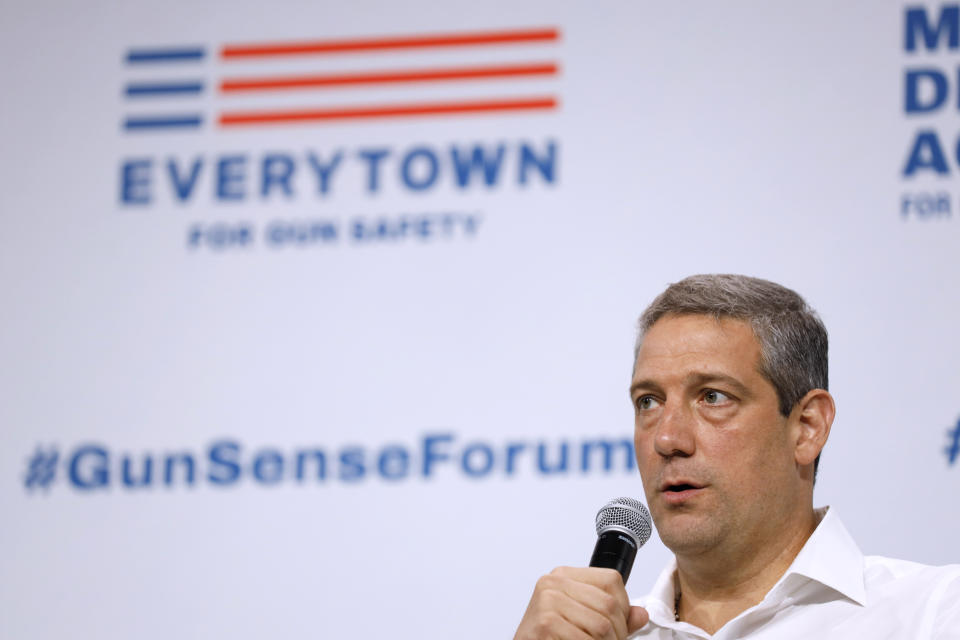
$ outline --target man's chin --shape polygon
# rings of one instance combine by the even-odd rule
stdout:
[[[702,514],[686,512],[669,512],[654,516],[659,537],[666,547],[678,555],[688,555],[700,553],[709,549],[716,543],[717,533],[711,524],[716,524]]]

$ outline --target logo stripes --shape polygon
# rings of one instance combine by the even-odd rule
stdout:
[[[122,127],[128,132],[133,131],[183,129],[198,129],[204,121],[202,112],[184,110],[190,108],[189,101],[185,106],[177,104],[177,112],[167,112],[166,104],[162,102],[152,103],[150,99],[188,96],[201,97],[205,88],[205,82],[197,77],[196,64],[205,61],[206,51],[203,47],[168,47],[170,48],[132,49],[127,52],[125,61],[128,68],[138,71],[144,68],[170,70],[171,75],[187,72],[192,76],[188,79],[182,78],[160,81],[130,81],[125,85],[124,94],[134,108],[144,105],[156,109],[155,113],[126,115]]]
[[[122,124],[124,131],[196,130],[208,123],[223,128],[433,116],[553,111],[558,107],[559,99],[543,81],[558,78],[561,68],[555,59],[529,59],[464,61],[462,55],[453,61],[444,59],[448,52],[503,49],[509,55],[519,47],[539,46],[535,53],[560,42],[560,34],[557,28],[531,28],[419,35],[222,45],[211,63],[213,79],[201,77],[208,55],[205,47],[181,46],[130,49],[125,56],[126,68],[135,76],[124,87],[124,96],[131,111],[150,107],[154,112],[126,114]],[[419,52],[418,64],[396,67],[399,52]],[[208,89],[214,92],[213,113],[205,113],[197,108]],[[146,79],[139,73],[147,68],[170,73],[162,79]],[[534,81],[548,90],[524,91],[524,80]],[[353,68],[330,69],[340,59],[348,59]],[[269,63],[269,73],[255,73],[256,65]],[[236,105],[236,100],[255,100],[247,109]],[[344,90],[353,98],[349,103],[342,99]],[[466,89],[474,85],[482,85],[481,89]]]

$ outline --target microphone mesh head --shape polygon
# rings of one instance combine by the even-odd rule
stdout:
[[[638,547],[646,543],[651,535],[651,517],[646,507],[638,500],[627,497],[622,497],[610,501],[599,510],[596,517],[596,530],[598,535],[610,530],[615,530],[623,532],[633,537]]]

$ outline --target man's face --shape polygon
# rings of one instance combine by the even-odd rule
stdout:
[[[662,541],[678,555],[695,555],[713,550],[742,551],[771,537],[796,508],[796,467],[787,419],[779,413],[776,389],[759,373],[760,347],[748,323],[699,315],[669,315],[658,320],[647,332],[638,355],[630,392],[635,411],[635,449],[648,503]]]

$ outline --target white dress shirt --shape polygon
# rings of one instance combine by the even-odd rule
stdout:
[[[877,556],[864,556],[833,510],[818,510],[821,521],[787,571],[760,602],[729,621],[712,636],[698,627],[674,619],[674,589],[675,561],[661,573],[650,595],[632,603],[645,607],[650,615],[650,622],[629,638],[680,639],[710,638],[728,640],[741,638],[779,640],[795,638],[832,640],[869,639],[951,640],[960,639],[960,565],[935,567]]]

